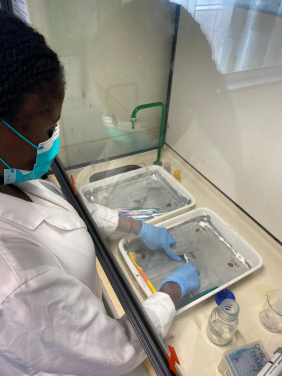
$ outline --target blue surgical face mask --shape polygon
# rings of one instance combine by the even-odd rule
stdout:
[[[4,185],[18,183],[30,180],[34,180],[39,178],[49,171],[51,165],[55,157],[59,151],[59,126],[58,123],[50,139],[39,144],[38,147],[33,144],[13,128],[6,122],[2,118],[1,121],[11,129],[19,136],[27,142],[32,146],[37,149],[37,153],[36,162],[34,166],[32,171],[28,171],[15,169],[11,168],[4,160],[0,158],[0,160],[9,168],[4,170]]]

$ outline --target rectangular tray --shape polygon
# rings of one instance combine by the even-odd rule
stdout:
[[[167,228],[170,233],[175,237],[177,244],[173,249],[176,254],[188,253],[190,263],[191,261],[200,271],[201,289],[183,298],[178,305],[177,310],[178,314],[188,309],[259,269],[263,264],[262,258],[254,248],[228,224],[213,211],[206,208],[199,208],[168,220],[157,224],[156,226]],[[136,251],[136,262],[144,270],[154,287],[158,290],[162,281],[168,275],[181,264],[170,259],[163,250],[157,251],[151,251],[138,239],[131,235],[119,241],[119,247],[121,254],[136,280],[146,295],[149,296],[152,294],[148,287],[128,256],[128,252]],[[198,294],[216,286],[220,287],[198,299],[189,303],[189,300]]]
[[[176,215],[185,212],[195,204],[195,198],[185,189],[181,183],[165,170],[161,166],[151,166],[128,172],[91,183],[81,187],[79,191],[88,201],[114,209],[121,207],[135,207],[150,208],[159,207],[161,212],[168,213],[158,217],[158,219],[166,219],[172,215]],[[153,220],[145,220],[149,223]]]

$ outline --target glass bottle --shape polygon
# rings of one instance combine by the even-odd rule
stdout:
[[[207,329],[207,334],[210,340],[217,345],[225,345],[231,340],[235,333],[237,329],[239,323],[238,318],[240,309],[238,305],[235,301],[230,299],[226,299],[217,307],[213,310],[210,316]]]

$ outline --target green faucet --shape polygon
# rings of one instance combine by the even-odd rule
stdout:
[[[136,116],[137,112],[142,109],[160,106],[162,107],[162,115],[159,140],[157,158],[157,160],[152,164],[162,166],[163,163],[160,161],[162,144],[163,142],[164,126],[166,113],[166,109],[165,105],[161,102],[154,102],[156,103],[152,103],[140,105],[135,108],[132,113],[130,121],[131,121],[133,130],[135,128]]]

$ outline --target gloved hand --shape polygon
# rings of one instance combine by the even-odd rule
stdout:
[[[141,219],[142,223],[142,228],[140,232],[137,237],[142,239],[142,240],[149,249],[154,250],[163,248],[169,257],[176,261],[182,261],[180,257],[174,254],[171,247],[175,245],[176,243],[175,239],[173,239],[172,235],[168,233],[167,229],[159,227],[155,227],[146,223]]]
[[[192,263],[188,263],[181,266],[174,270],[174,271],[170,276],[166,277],[160,287],[161,287],[167,282],[174,282],[178,284],[181,288],[181,298],[187,294],[194,291],[198,290],[200,288],[200,284],[199,277],[200,273],[198,269],[194,267]]]

